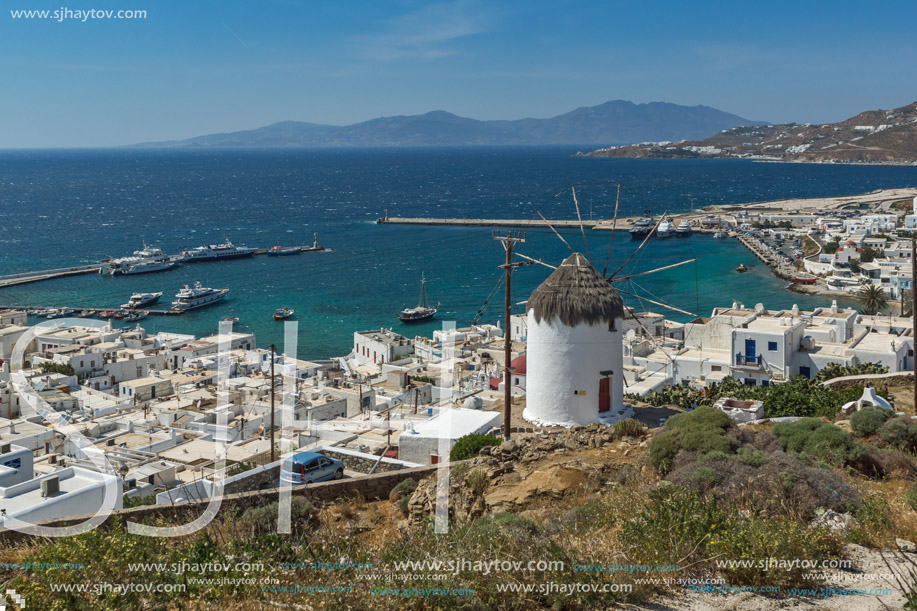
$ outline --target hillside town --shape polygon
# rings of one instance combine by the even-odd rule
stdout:
[[[526,315],[511,315],[508,352],[502,326],[487,324],[433,331],[432,337],[406,337],[388,328],[355,331],[350,354],[313,363],[256,344],[255,335],[222,327],[219,334],[203,338],[163,332],[151,336],[139,325],[118,329],[103,321],[60,319],[30,325],[25,311],[0,311],[0,526],[47,521],[98,511],[108,486],[117,486],[116,509],[137,504],[165,504],[210,498],[217,489],[236,492],[277,487],[282,461],[295,454],[312,451],[339,468],[334,477],[350,478],[447,461],[443,453],[468,434],[502,433],[505,388],[523,410],[510,426],[528,431],[613,422],[635,415],[631,402],[669,387],[708,389],[730,377],[755,388],[784,383],[797,376],[812,379],[825,367],[876,364],[891,373],[914,369],[912,319],[860,312],[832,304],[812,310],[777,309],[733,303],[687,322],[675,322],[656,312],[639,312],[625,306],[615,290],[582,255],[573,254],[560,265],[529,298]],[[886,229],[858,223],[843,225],[849,237]],[[725,413],[735,412],[737,404],[724,399],[716,405]]]

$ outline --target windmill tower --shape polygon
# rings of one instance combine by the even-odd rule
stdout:
[[[528,334],[527,345],[527,406],[523,413],[525,419],[537,424],[571,426],[601,421],[604,416],[620,415],[625,408],[623,401],[623,331],[624,305],[619,294],[581,253],[573,253],[533,292],[527,303]]]

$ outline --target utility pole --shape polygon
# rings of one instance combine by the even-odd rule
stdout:
[[[917,335],[917,302],[917,238],[911,238],[911,323],[913,327],[911,330],[911,340],[912,344],[911,351],[914,361],[914,405],[917,405]]]
[[[274,435],[275,419],[275,375],[274,371],[275,353],[275,344],[270,345],[271,351],[271,364],[270,368],[271,386],[271,396],[270,443],[270,458],[271,462],[274,462],[275,458]]]
[[[505,321],[504,338],[505,347],[504,352],[504,411],[503,424],[504,440],[510,440],[512,404],[511,390],[512,386],[511,381],[512,370],[511,365],[511,356],[512,352],[511,345],[512,338],[510,317],[511,303],[511,283],[512,269],[526,263],[512,263],[512,256],[516,243],[525,243],[525,232],[511,231],[504,235],[499,232],[494,232],[493,239],[500,241],[506,252],[506,261],[504,265],[498,266],[505,271],[505,298],[504,317]]]

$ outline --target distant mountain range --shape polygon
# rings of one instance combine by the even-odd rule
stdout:
[[[917,164],[917,102],[891,110],[870,110],[836,123],[815,125],[790,123],[786,124],[737,127],[725,129],[706,139],[675,142],[660,142],[603,148],[586,154],[597,157],[658,158],[755,158],[788,161],[836,163],[874,163]]]
[[[292,121],[286,121],[251,130],[201,136],[185,140],[134,144],[138,147],[304,147],[373,146],[487,145],[628,144],[647,141],[697,139],[732,127],[762,124],[706,106],[685,106],[660,102],[641,104],[618,100],[591,107],[582,107],[567,113],[546,119],[530,119],[481,121],[462,117],[443,111],[435,111],[420,115],[384,117],[346,126],[338,126]]]

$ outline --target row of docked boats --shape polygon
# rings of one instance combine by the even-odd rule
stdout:
[[[224,242],[198,247],[184,251],[177,255],[167,255],[159,248],[148,246],[145,242],[142,249],[134,251],[132,256],[104,260],[100,268],[100,274],[109,276],[128,275],[165,271],[184,263],[209,262],[252,257],[258,252],[256,248],[235,245],[227,238]],[[314,241],[311,247],[290,246],[284,247],[277,245],[267,251],[267,256],[287,256],[300,254],[307,251],[320,251],[325,249],[317,243],[317,234],[314,234]]]
[[[681,237],[688,237],[694,232],[687,220],[681,220],[677,225],[668,219],[663,219],[656,227],[656,222],[651,218],[640,218],[635,221],[629,231],[632,238],[637,239],[641,239],[645,238],[652,233],[658,238]],[[653,233],[654,226],[656,229]]]
[[[190,263],[203,262],[250,257],[256,253],[256,248],[235,245],[227,239],[224,243],[198,247],[181,253],[177,255],[167,255],[159,248],[149,246],[145,244],[142,249],[134,251],[132,256],[103,261],[99,274],[110,276],[129,275],[165,271],[173,268],[182,263]]]

